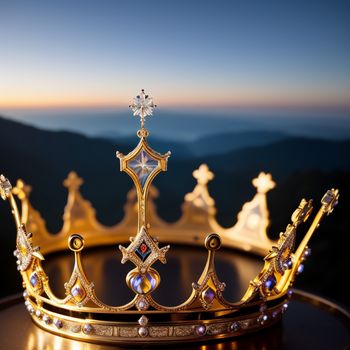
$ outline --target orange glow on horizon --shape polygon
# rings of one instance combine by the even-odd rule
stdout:
[[[180,91],[176,90],[172,93],[165,92],[160,89],[155,89],[149,92],[159,106],[173,108],[240,108],[330,108],[350,110],[350,105],[348,96],[325,96],[321,93],[317,94],[307,95],[301,92],[297,94],[289,93],[286,91],[242,91],[240,90],[220,92],[213,94],[206,91]],[[74,108],[127,108],[132,101],[133,94],[123,90],[122,94],[118,91],[101,96],[97,95],[91,96],[72,95],[46,96],[42,96],[34,95],[25,97],[13,96],[0,96],[0,109],[29,109]],[[134,96],[138,93],[134,91]]]

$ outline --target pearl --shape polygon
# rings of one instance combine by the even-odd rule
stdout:
[[[137,305],[136,305],[139,310],[147,310],[149,306],[148,302],[146,300],[142,299],[139,301],[138,301]]]
[[[138,330],[138,332],[139,336],[144,337],[146,337],[148,334],[149,333],[147,328],[145,327],[140,327]]]

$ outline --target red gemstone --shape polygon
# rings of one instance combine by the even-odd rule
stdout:
[[[148,249],[148,248],[146,244],[144,243],[142,243],[140,247],[140,249],[143,255]]]

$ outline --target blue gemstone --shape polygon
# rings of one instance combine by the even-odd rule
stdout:
[[[299,274],[303,272],[304,270],[304,266],[305,265],[301,264],[298,266],[297,273]]]
[[[286,262],[288,270],[289,269],[291,269],[293,265],[292,259],[290,257]]]
[[[38,284],[39,280],[39,279],[38,275],[34,272],[31,276],[30,278],[30,282],[33,287],[34,287]]]
[[[272,291],[275,286],[277,282],[275,277],[274,275],[270,275],[265,282],[264,285],[267,290]]]

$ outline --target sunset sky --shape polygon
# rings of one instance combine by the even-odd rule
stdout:
[[[62,107],[125,107],[140,89],[144,88],[156,97],[156,102],[166,107],[190,107],[279,106],[343,108],[350,111],[350,1],[345,1],[207,1],[114,1],[110,0],[98,1],[34,1],[0,0],[0,111],[15,108]]]

